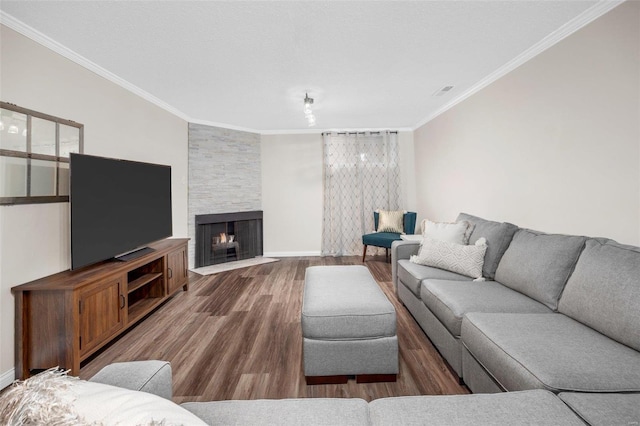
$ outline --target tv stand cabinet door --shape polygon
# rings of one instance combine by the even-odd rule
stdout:
[[[124,286],[125,280],[123,276],[109,281],[102,281],[83,290],[79,295],[79,350],[81,359],[87,356],[108,341],[124,327],[125,299]]]
[[[170,295],[177,291],[181,286],[186,292],[188,289],[188,279],[187,254],[187,250],[186,246],[182,246],[182,247],[171,252],[167,256],[168,263],[167,274],[167,294]]]

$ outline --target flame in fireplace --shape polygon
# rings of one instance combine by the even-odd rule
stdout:
[[[235,242],[235,237],[233,234],[221,233],[212,237],[212,244],[215,245],[225,244],[230,244]]]

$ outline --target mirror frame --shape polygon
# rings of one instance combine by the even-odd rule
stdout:
[[[84,125],[71,120],[61,118],[39,112],[25,108],[6,102],[0,101],[0,108],[26,115],[26,151],[0,148],[0,157],[9,157],[26,159],[26,196],[16,196],[4,197],[0,196],[0,205],[32,204],[41,203],[50,203],[69,202],[69,195],[60,195],[60,176],[61,164],[69,164],[69,157],[60,156],[60,125],[77,128],[79,133],[78,148],[78,153],[84,153]],[[31,196],[31,179],[32,173],[31,164],[32,160],[41,160],[55,163],[55,195],[37,196]],[[55,123],[55,149],[56,155],[50,155],[33,153],[31,140],[32,136],[32,131],[31,127],[32,117],[35,117]],[[0,176],[3,181],[7,176]]]

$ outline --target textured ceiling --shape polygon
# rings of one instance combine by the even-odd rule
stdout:
[[[264,1],[3,1],[0,9],[11,18],[21,22],[173,108],[192,121],[267,132],[308,130],[302,107],[305,92],[315,99],[314,110],[318,129],[413,128],[545,39],[552,36],[566,24],[588,14],[598,1],[310,1],[286,2]],[[434,97],[433,93],[448,85],[455,86],[447,95]]]

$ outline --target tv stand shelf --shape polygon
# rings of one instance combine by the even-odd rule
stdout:
[[[149,273],[151,274],[146,274],[128,283],[128,293],[131,293],[140,288],[146,285],[151,282],[157,278],[160,278],[164,275],[161,273]]]
[[[129,307],[128,315],[131,320],[134,321],[144,316],[149,312],[150,312],[164,300],[161,298],[148,298],[138,301]]]
[[[187,260],[187,239],[167,239],[149,245],[153,250],[140,257],[125,262],[112,260],[74,271],[65,271],[12,288],[16,305],[16,376],[20,379],[28,378],[33,372],[57,366],[64,369],[70,369],[73,376],[80,373],[80,363],[120,335],[182,288],[188,291]]]

